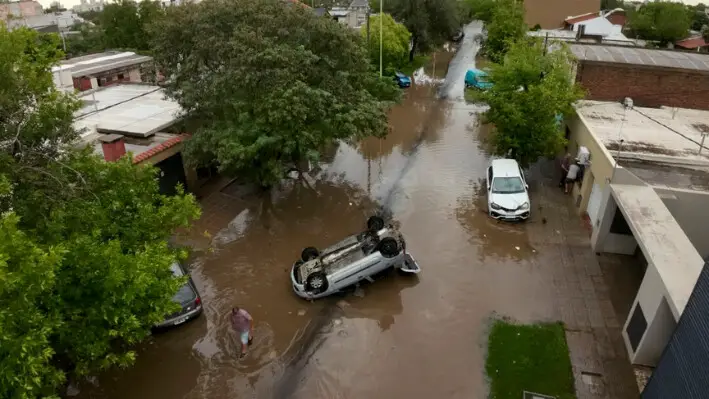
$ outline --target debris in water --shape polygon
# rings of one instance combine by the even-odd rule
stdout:
[[[354,204],[351,202],[349,202],[349,205],[351,206]]]
[[[344,309],[349,306],[349,304],[348,302],[344,300],[341,300],[337,302],[337,306],[341,309]]]
[[[80,392],[79,388],[75,385],[75,384],[71,383],[67,386],[66,393],[66,395],[69,396],[75,396],[79,394]]]
[[[519,251],[520,249],[520,247],[519,246],[515,246],[515,249]]]
[[[269,360],[273,360],[277,358],[277,351],[275,350],[273,350],[269,352],[268,357]]]
[[[338,318],[333,320],[333,324],[334,326],[338,326],[342,325],[343,322],[342,319]]]
[[[359,287],[357,287],[354,293],[355,296],[360,297],[360,298],[365,296],[364,294],[364,290],[363,290]]]
[[[306,314],[306,310],[302,309],[300,309],[300,311],[299,309],[297,313],[298,315],[299,316],[304,316]]]

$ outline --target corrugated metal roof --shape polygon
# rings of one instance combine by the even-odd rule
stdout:
[[[641,65],[692,70],[709,71],[709,54],[693,53],[688,53],[676,51],[628,47],[621,47],[575,43],[569,45],[572,51],[578,59],[590,61],[627,64],[634,65]]]
[[[72,70],[72,77],[83,77],[115,69],[151,61],[153,57],[136,54],[126,56],[116,59],[108,59],[95,62],[85,65],[77,64]]]

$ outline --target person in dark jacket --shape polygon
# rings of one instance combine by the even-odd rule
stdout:
[[[571,162],[571,156],[569,153],[565,153],[567,154],[560,160],[560,167],[561,169],[559,185],[561,188],[565,187],[566,179],[569,169]]]

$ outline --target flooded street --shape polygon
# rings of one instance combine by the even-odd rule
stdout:
[[[96,384],[82,383],[79,398],[450,398],[483,398],[486,394],[484,367],[486,330],[489,319],[497,313],[523,321],[554,319],[553,293],[539,271],[541,259],[550,258],[529,232],[542,225],[536,215],[526,224],[505,224],[491,220],[486,213],[484,178],[489,158],[479,136],[477,118],[481,109],[463,101],[463,74],[474,64],[480,25],[470,25],[457,53],[440,51],[431,65],[414,76],[415,83],[407,92],[403,102],[390,112],[391,134],[384,140],[370,139],[356,145],[341,144],[322,166],[310,185],[292,181],[264,199],[230,185],[202,199],[204,216],[184,239],[197,250],[189,267],[206,306],[203,317],[155,337],[141,347],[134,367],[100,375]],[[409,249],[424,270],[416,277],[387,274],[346,294],[312,302],[299,299],[290,288],[289,268],[305,246],[324,247],[364,228],[368,215],[384,206],[401,225]],[[246,359],[238,360],[239,345],[228,321],[228,311],[236,304],[248,310],[255,318],[255,341]]]

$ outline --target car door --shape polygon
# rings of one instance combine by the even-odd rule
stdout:
[[[488,194],[489,197],[489,190],[490,192],[493,177],[493,173],[492,166],[489,166],[487,170],[486,183]]]

